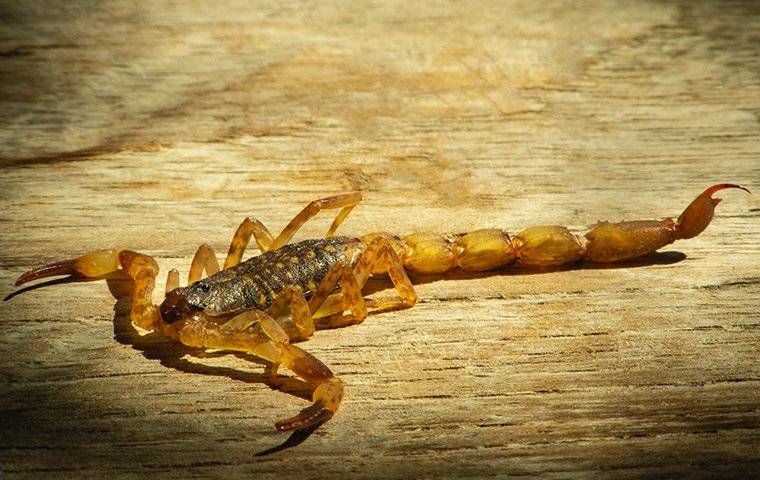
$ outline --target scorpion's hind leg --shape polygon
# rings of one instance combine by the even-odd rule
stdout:
[[[381,302],[372,302],[372,307],[383,309],[408,308],[414,306],[417,301],[417,296],[400,259],[389,240],[382,235],[372,240],[357,261],[354,268],[354,273],[360,286],[363,288],[371,274],[387,274],[400,296],[400,300]]]
[[[358,281],[354,271],[344,263],[338,263],[324,276],[317,289],[308,302],[309,308],[315,318],[321,318],[319,325],[324,328],[337,328],[354,324],[360,323],[367,317],[367,310],[361,290],[363,286]],[[336,286],[340,289],[339,293],[334,293]],[[347,315],[343,314],[347,309],[351,313]]]
[[[344,194],[327,197],[310,202],[300,213],[296,215],[275,239],[271,233],[264,224],[254,217],[248,217],[242,222],[236,231],[231,242],[226,260],[224,264],[224,269],[230,268],[240,263],[244,252],[253,236],[259,249],[262,253],[276,249],[286,244],[303,224],[323,210],[341,208],[325,236],[330,238],[350,212],[361,200],[361,191]]]
[[[326,328],[337,328],[362,322],[366,316],[366,307],[361,292],[371,274],[387,273],[400,297],[398,300],[380,302],[370,301],[369,306],[381,309],[409,308],[416,304],[417,296],[399,258],[388,239],[381,236],[373,239],[355,262],[353,270],[341,276],[341,292],[326,296],[325,291],[329,292],[331,287],[330,274],[323,280],[317,293],[309,301],[314,317],[320,318],[320,326]],[[351,315],[342,315],[347,308],[351,311]],[[336,274],[341,267],[339,263],[334,269]]]
[[[303,410],[295,416],[276,423],[277,430],[301,430],[323,423],[331,418],[339,407],[343,394],[343,384],[321,361],[305,351],[289,343],[287,333],[266,313],[254,310],[246,312],[230,320],[221,326],[201,321],[187,323],[180,332],[180,341],[189,346],[250,352],[272,363],[268,371],[271,376],[275,374],[278,366],[282,364],[315,388],[313,395],[313,404]]]
[[[158,309],[152,302],[152,292],[155,286],[155,280],[159,269],[157,264],[152,257],[130,250],[111,249],[93,251],[74,259],[43,265],[26,272],[19,277],[16,282],[17,286],[33,280],[54,276],[63,275],[78,279],[102,277],[120,270],[126,272],[134,281],[133,301],[130,316],[131,321],[142,328],[151,330],[161,325]]]
[[[322,321],[319,325],[334,328],[362,322],[367,317],[367,309],[361,293],[361,288],[351,267],[343,263],[337,263],[324,277],[308,302],[300,288],[293,286],[286,287],[278,296],[266,312],[278,321],[288,332],[289,338],[293,340],[304,340],[310,337],[315,331],[314,317],[333,316],[327,321]],[[290,321],[283,322],[283,315],[288,315]],[[342,315],[347,309],[351,313],[347,315]],[[336,289],[340,289],[338,293],[333,293]]]

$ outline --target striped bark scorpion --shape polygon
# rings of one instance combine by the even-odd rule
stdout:
[[[539,226],[526,229],[514,236],[495,228],[450,235],[415,233],[401,237],[382,232],[356,237],[334,236],[335,231],[361,199],[361,192],[343,194],[312,201],[276,237],[255,217],[246,218],[235,232],[222,270],[210,245],[200,245],[191,263],[187,287],[180,287],[178,270],[169,271],[163,303],[154,306],[152,296],[159,268],[153,257],[123,248],[93,251],[75,259],[43,265],[21,274],[15,285],[50,276],[67,275],[75,279],[101,277],[122,269],[135,282],[130,320],[143,329],[158,332],[191,347],[249,352],[270,362],[267,375],[276,386],[278,366],[284,366],[314,387],[312,404],[293,417],[275,423],[279,431],[310,429],[330,419],[337,411],[343,397],[343,384],[323,362],[291,343],[309,338],[317,328],[335,328],[363,322],[369,307],[383,309],[412,307],[418,298],[405,270],[423,274],[441,274],[457,268],[467,271],[489,271],[515,263],[528,267],[551,267],[584,259],[593,262],[621,262],[645,255],[675,241],[695,237],[707,227],[721,198],[712,198],[713,193],[726,188],[748,189],[739,185],[723,183],[709,187],[692,201],[677,219],[599,222],[585,234],[585,240],[561,226]],[[288,243],[299,228],[321,210],[340,209],[324,238]],[[362,289],[371,275],[387,274],[400,297],[396,300],[379,302],[363,298]],[[252,236],[262,254],[240,262]]]

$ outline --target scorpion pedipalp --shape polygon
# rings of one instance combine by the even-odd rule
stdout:
[[[201,317],[195,320],[186,322],[179,332],[179,340],[186,345],[196,347],[232,350],[252,353],[272,363],[268,369],[270,380],[277,384],[276,373],[279,366],[283,365],[315,388],[313,395],[313,404],[294,416],[276,423],[277,430],[301,430],[329,420],[337,410],[343,397],[343,384],[324,363],[299,347],[290,344],[287,333],[266,312],[252,310],[240,314],[222,325],[206,321]]]
[[[159,269],[157,264],[152,257],[129,250],[121,249],[94,250],[78,258],[47,264],[37,267],[22,274],[16,281],[17,286],[33,280],[60,275],[67,275],[71,278],[96,278],[105,276],[120,270],[125,272],[135,281],[134,295],[130,317],[131,321],[142,328],[153,329],[159,324],[160,316],[158,309],[152,302],[152,292],[155,286],[155,279]]]
[[[121,250],[111,249],[105,250],[96,250],[77,258],[55,262],[39,266],[28,271],[19,276],[14,285],[19,286],[33,280],[62,275],[68,275],[72,278],[91,278],[106,275],[119,269],[119,264],[118,255]]]
[[[323,383],[316,388],[313,395],[313,403],[299,412],[299,414],[284,420],[278,421],[275,425],[278,430],[282,431],[303,430],[327,421],[335,414],[343,396],[343,384],[338,378],[334,377],[330,381]]]

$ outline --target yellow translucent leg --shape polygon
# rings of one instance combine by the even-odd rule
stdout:
[[[178,270],[172,269],[168,272],[166,285],[165,290],[165,294],[167,294],[171,291],[175,289],[180,287],[180,278]]]
[[[195,254],[191,264],[188,276],[188,286],[191,285],[201,279],[203,271],[205,270],[207,276],[213,275],[220,270],[218,261],[215,255],[213,248],[209,245],[204,243],[205,244],[200,245]]]
[[[401,262],[388,239],[383,237],[375,237],[367,247],[356,262],[354,272],[358,284],[363,287],[371,274],[387,273],[402,300],[393,302],[373,303],[376,308],[406,308],[414,306],[417,301],[417,296]]]
[[[341,402],[343,394],[343,384],[322,362],[312,355],[288,342],[288,336],[270,316],[260,311],[248,311],[220,326],[209,322],[198,321],[186,323],[181,330],[179,337],[181,342],[189,346],[240,351],[252,353],[272,363],[267,369],[267,374],[273,378],[279,365],[283,365],[305,381],[315,387],[312,404],[293,417],[275,423],[277,430],[302,430],[325,422],[335,414]]]
[[[326,234],[327,238],[331,237],[350,212],[361,200],[361,192],[353,192],[351,193],[338,195],[312,201],[298,214],[288,224],[279,235],[275,238],[263,223],[253,217],[246,218],[237,229],[231,242],[227,257],[224,264],[224,270],[240,264],[244,252],[253,237],[262,253],[276,249],[288,243],[292,237],[303,224],[323,210],[342,208],[332,223]]]
[[[224,265],[225,270],[234,266],[240,263],[244,252],[249,243],[252,235],[262,253],[268,251],[273,241],[272,235],[266,227],[257,219],[253,217],[247,217],[241,224],[236,231],[231,242],[227,256]]]
[[[289,337],[294,340],[303,340],[307,339],[313,335],[315,328],[310,310],[307,302],[302,292],[297,287],[289,286],[284,289],[275,299],[267,311],[268,315],[278,320],[283,315],[289,314],[289,317],[295,327],[295,331],[288,331]]]
[[[309,300],[309,309],[316,316],[333,315],[320,323],[320,327],[335,328],[360,323],[367,317],[367,309],[361,291],[362,286],[358,282],[352,269],[345,264],[339,263],[333,267],[323,279],[316,291]],[[331,294],[338,285],[341,291],[337,294]],[[349,311],[350,315],[342,315],[345,310]]]
[[[417,296],[411,283],[399,259],[387,238],[375,236],[358,259],[352,271],[348,271],[347,267],[339,267],[347,269],[340,273],[342,292],[329,294],[333,290],[330,286],[333,282],[326,277],[323,281],[318,292],[309,302],[315,318],[320,318],[319,326],[325,328],[338,328],[353,324],[359,323],[366,318],[366,305],[360,293],[371,273],[387,273],[400,296],[401,300],[384,302],[373,302],[371,306],[383,309],[392,308],[407,308],[413,306],[417,300]],[[342,315],[346,309],[350,310],[352,315]],[[338,275],[336,266],[334,275]]]
[[[288,243],[293,236],[303,224],[323,210],[342,208],[331,225],[326,235],[328,237],[332,235],[354,206],[361,201],[361,192],[353,192],[345,194],[337,195],[312,201],[299,213],[295,216],[272,243],[269,249],[274,250]]]

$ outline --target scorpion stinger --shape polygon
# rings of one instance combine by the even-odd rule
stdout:
[[[315,330],[315,318],[320,327],[334,328],[362,322],[367,316],[367,307],[404,308],[413,306],[418,299],[406,271],[424,274],[441,274],[457,268],[466,271],[494,270],[516,263],[528,268],[554,266],[582,260],[597,262],[620,262],[646,255],[677,240],[695,237],[709,225],[719,200],[711,195],[728,187],[750,191],[738,185],[723,183],[708,188],[691,202],[677,219],[598,222],[585,235],[585,240],[562,226],[532,226],[513,236],[499,228],[488,228],[461,234],[412,233],[403,237],[381,232],[355,237],[332,237],[334,231],[362,197],[358,192],[314,200],[296,216],[275,239],[256,218],[244,219],[234,236],[222,271],[211,246],[202,244],[193,258],[186,287],[180,287],[179,271],[169,271],[165,298],[159,307],[151,302],[158,266],[151,256],[120,249],[94,251],[76,259],[44,265],[22,274],[15,285],[55,275],[68,275],[78,278],[95,278],[121,269],[134,280],[135,286],[130,319],[141,328],[160,332],[189,346],[250,352],[272,363],[268,370],[271,382],[277,383],[276,369],[282,364],[314,387],[313,403],[297,415],[276,424],[279,430],[304,430],[330,419],[338,409],[343,395],[343,384],[322,362],[290,342],[308,338]],[[301,226],[321,210],[341,208],[324,238],[287,243]],[[368,302],[361,295],[369,275],[388,274],[400,299],[389,302]],[[240,259],[252,235],[263,253],[240,263]]]
[[[678,233],[678,238],[682,239],[686,239],[694,237],[700,234],[709,224],[713,217],[715,208],[722,199],[720,198],[712,198],[713,194],[721,190],[731,188],[741,189],[748,193],[752,193],[745,187],[734,184],[723,183],[712,186],[706,189],[702,194],[695,198],[679,217],[676,223],[676,229]]]

